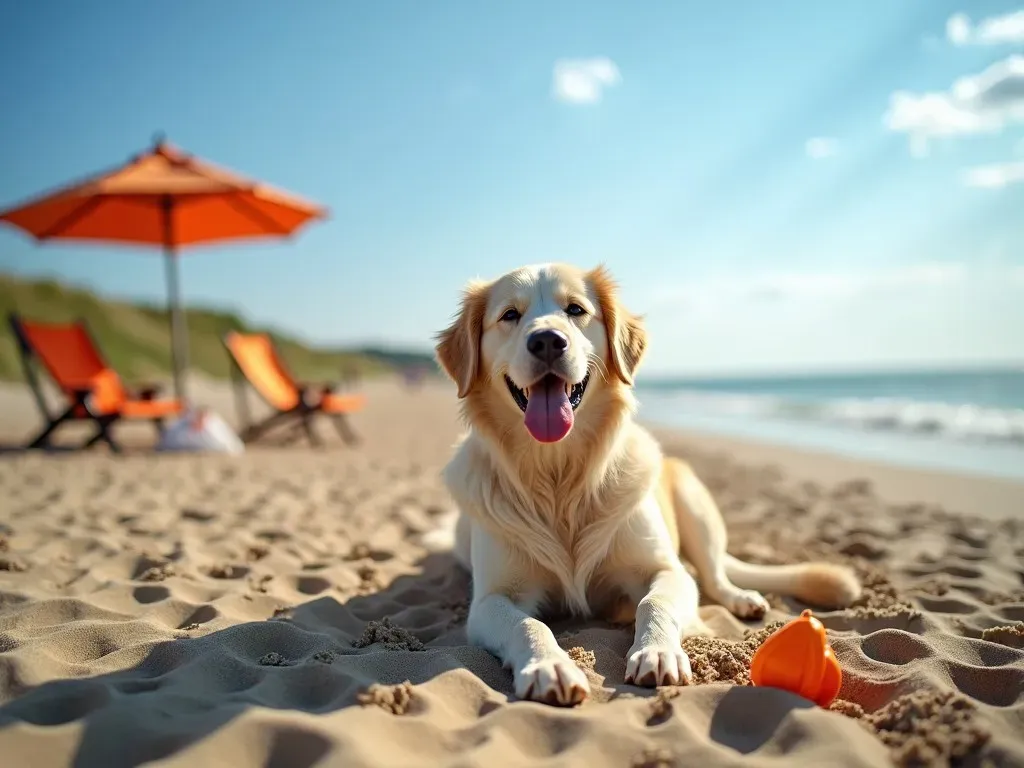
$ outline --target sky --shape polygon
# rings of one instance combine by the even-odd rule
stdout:
[[[983,0],[863,0],[843,3],[547,2],[271,2],[78,3],[38,0],[9,8],[0,36],[0,207],[120,162],[148,146],[158,130],[186,151],[327,205],[332,214],[288,243],[203,246],[182,256],[182,291],[189,302],[226,307],[316,343],[378,343],[425,348],[452,317],[463,284],[525,264],[558,261],[610,267],[630,310],[645,316],[652,341],[645,369],[653,373],[719,373],[1024,363],[1024,5]],[[155,252],[118,246],[37,245],[16,229],[0,226],[0,271],[59,278],[114,296],[160,301],[165,297],[164,266]]]

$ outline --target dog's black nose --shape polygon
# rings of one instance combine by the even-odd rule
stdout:
[[[562,355],[569,345],[568,337],[560,331],[549,329],[534,332],[527,338],[527,349],[532,355],[549,364]]]

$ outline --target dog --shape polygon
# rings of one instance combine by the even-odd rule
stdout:
[[[769,607],[760,591],[791,595],[819,607],[846,607],[858,597],[861,588],[852,570],[833,564],[753,565],[728,555],[725,524],[710,493],[686,462],[664,456],[653,435],[635,422],[634,379],[649,344],[644,322],[620,304],[616,285],[604,266],[587,271],[565,263],[521,267],[491,281],[470,281],[454,322],[436,337],[436,360],[455,384],[467,428],[442,476],[457,508],[449,535],[456,559],[472,573],[472,599],[467,621],[468,641],[489,651],[511,669],[517,698],[564,706],[579,704],[590,694],[588,681],[541,619],[554,612],[635,624],[634,641],[626,657],[625,683],[646,687],[686,685],[692,677],[690,662],[679,641],[687,634],[708,633],[698,614],[699,587],[680,557],[691,563],[705,594],[742,619],[761,618]]]

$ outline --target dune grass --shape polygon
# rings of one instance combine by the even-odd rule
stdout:
[[[166,308],[103,298],[90,291],[51,280],[29,280],[0,273],[0,380],[17,381],[23,376],[16,346],[7,318],[11,311],[36,321],[61,322],[84,318],[95,335],[108,362],[129,382],[168,376],[171,368],[170,338]],[[406,365],[434,365],[429,353],[397,352],[381,349],[336,350],[315,348],[297,339],[270,329],[250,326],[236,313],[212,309],[189,307],[186,313],[189,336],[190,368],[212,378],[227,378],[229,371],[227,354],[221,342],[222,336],[230,330],[271,333],[287,364],[298,378],[314,381],[337,379],[344,369],[365,376],[389,372]]]

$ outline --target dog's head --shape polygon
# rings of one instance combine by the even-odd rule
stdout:
[[[466,288],[460,313],[452,325],[440,334],[436,350],[439,363],[457,385],[459,398],[469,399],[473,415],[485,415],[503,435],[517,422],[536,442],[557,443],[591,419],[606,418],[609,403],[625,404],[629,401],[620,395],[631,387],[646,346],[646,335],[642,323],[619,304],[614,283],[602,267],[587,272],[568,265],[552,264],[519,268],[491,282],[473,282]]]

